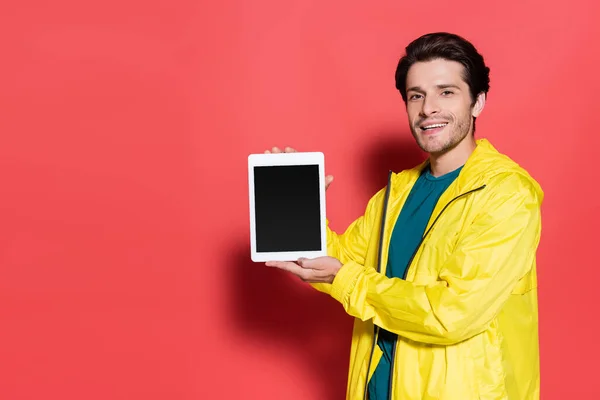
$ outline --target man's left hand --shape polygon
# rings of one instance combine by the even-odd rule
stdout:
[[[337,258],[327,256],[310,259],[302,258],[295,262],[291,262],[271,261],[266,263],[267,266],[281,269],[290,272],[306,282],[313,283],[332,283],[339,270],[342,266],[342,264]]]

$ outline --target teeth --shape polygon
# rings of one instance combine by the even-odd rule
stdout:
[[[448,124],[446,123],[441,123],[443,124],[439,124],[429,125],[422,128],[422,129],[426,130],[428,129],[432,129],[446,126]]]

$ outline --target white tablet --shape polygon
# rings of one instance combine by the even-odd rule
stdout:
[[[254,262],[276,261],[294,261],[301,257],[312,258],[327,255],[324,156],[321,152],[296,152],[298,153],[252,154],[248,158],[250,218],[251,258]]]

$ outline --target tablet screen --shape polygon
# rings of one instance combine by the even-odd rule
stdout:
[[[318,165],[286,165],[282,166],[254,166],[255,219],[257,252],[276,252],[317,251],[321,250],[321,238],[319,169]]]

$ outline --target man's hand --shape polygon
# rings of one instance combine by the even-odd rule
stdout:
[[[313,283],[332,283],[335,277],[342,266],[342,263],[336,258],[327,256],[311,259],[300,258],[297,262],[287,262],[271,261],[266,263],[267,266],[281,269],[290,272],[306,282]]]
[[[265,154],[277,153],[281,153],[283,152],[288,153],[292,153],[296,152],[296,150],[290,147],[285,147],[283,151],[277,147],[273,147],[271,150],[267,150],[266,149]],[[327,190],[333,180],[334,179],[332,175],[329,175],[325,177],[325,189]]]

